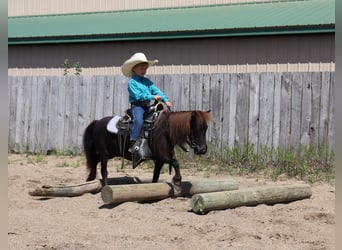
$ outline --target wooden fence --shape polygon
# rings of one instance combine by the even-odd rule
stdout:
[[[335,62],[323,63],[325,62],[314,63],[308,62],[310,63],[295,63],[257,64],[211,65],[157,65],[150,67],[148,71],[150,75],[167,74],[206,74],[229,73],[250,73],[255,72],[262,73],[271,72],[269,73],[282,72],[335,72]],[[8,75],[13,76],[27,76],[42,75],[47,76],[64,75],[64,68],[60,67],[61,68],[8,68]],[[81,67],[81,75],[122,75],[121,66],[117,66],[115,67]],[[68,74],[73,75],[77,73],[75,68],[70,68]]]
[[[335,149],[334,107],[335,72],[316,72],[274,73],[266,73],[236,73],[151,75],[150,79],[168,95],[173,104],[173,110],[211,110],[213,118],[208,130],[208,140],[218,152],[228,146],[231,148],[237,146],[242,148],[248,144],[253,145],[258,151],[264,146],[271,148],[291,148],[298,149],[301,145],[312,146],[318,150],[322,146],[328,146],[331,151]],[[82,152],[82,137],[85,128],[92,120],[115,114],[122,115],[129,106],[127,88],[127,78],[119,75],[95,76],[8,76],[9,100],[9,148],[17,152],[36,152],[45,153],[51,150],[64,151]]]

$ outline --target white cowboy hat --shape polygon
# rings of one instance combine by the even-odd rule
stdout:
[[[124,75],[128,77],[131,77],[133,73],[132,70],[133,67],[138,64],[141,63],[145,62],[148,63],[148,67],[155,65],[158,61],[159,60],[147,60],[147,59],[144,53],[139,52],[132,55],[129,59],[125,61],[121,67],[121,69]]]

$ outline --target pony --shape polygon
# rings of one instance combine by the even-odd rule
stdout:
[[[175,173],[171,181],[176,185],[180,186],[182,178],[179,163],[175,156],[175,148],[177,145],[186,151],[185,145],[188,145],[197,155],[201,155],[207,153],[206,134],[208,123],[211,119],[210,111],[201,111],[195,110],[193,111],[163,111],[159,114],[152,131],[149,145],[152,155],[150,159],[154,161],[154,169],[152,182],[158,182],[161,170],[164,164],[168,163],[170,168],[169,173],[174,167]],[[86,181],[94,180],[96,177],[98,162],[101,166],[101,171],[103,186],[108,185],[108,179],[107,164],[108,160],[117,157],[123,157],[128,160],[132,160],[132,154],[128,150],[130,144],[129,140],[124,140],[117,134],[107,131],[106,126],[113,116],[108,116],[98,120],[92,121],[86,128],[83,137],[83,144],[87,167],[89,174]]]

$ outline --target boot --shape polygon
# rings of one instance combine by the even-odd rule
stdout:
[[[131,146],[128,148],[128,152],[132,153],[134,145],[136,141],[131,140],[131,142],[130,140]]]

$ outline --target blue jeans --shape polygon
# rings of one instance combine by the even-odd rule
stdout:
[[[131,109],[133,118],[131,132],[130,139],[131,141],[135,141],[139,139],[141,130],[144,120],[144,114],[147,108],[140,106],[132,105]]]

